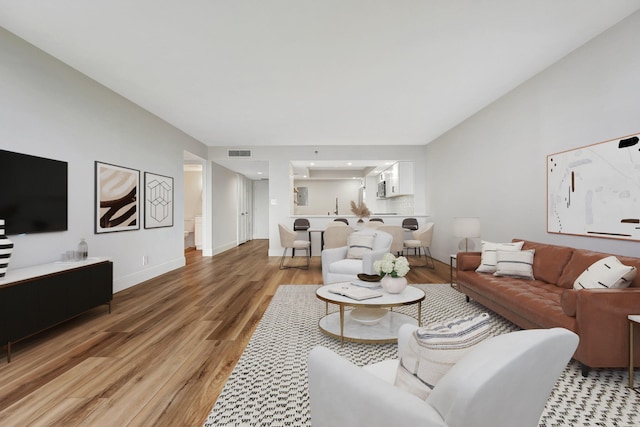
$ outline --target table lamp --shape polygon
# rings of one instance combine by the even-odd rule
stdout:
[[[465,252],[468,252],[468,238],[476,238],[480,237],[480,221],[478,217],[454,217],[453,228],[454,236],[464,238],[465,242]],[[473,247],[473,241],[472,243],[472,249]]]

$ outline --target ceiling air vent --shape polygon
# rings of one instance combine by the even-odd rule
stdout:
[[[228,150],[228,157],[251,157],[251,150]]]

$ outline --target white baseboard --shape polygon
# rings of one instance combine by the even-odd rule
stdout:
[[[212,253],[214,255],[216,255],[226,251],[230,249],[238,247],[237,242],[233,241],[235,242],[230,242],[222,245],[216,246],[218,247],[213,248]]]
[[[113,287],[113,292],[116,293],[123,290],[173,270],[183,267],[186,263],[185,257],[183,256],[158,265],[153,265],[148,268],[123,277],[114,278]]]
[[[202,251],[202,256],[210,257],[221,253],[226,251],[230,249],[236,248],[238,246],[236,242],[231,242],[226,244],[217,246],[217,247],[212,249],[210,248],[203,248]]]

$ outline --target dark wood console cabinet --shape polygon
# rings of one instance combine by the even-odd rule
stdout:
[[[30,269],[21,269],[11,281],[11,274],[7,274],[8,281],[0,281],[0,345],[6,343],[7,362],[11,362],[11,345],[16,342],[77,316],[88,310],[103,304],[108,304],[110,313],[113,290],[113,265],[111,261],[100,259],[96,261],[82,261],[61,266],[55,263]]]

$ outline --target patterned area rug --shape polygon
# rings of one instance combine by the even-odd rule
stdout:
[[[396,344],[377,345],[346,343],[341,347],[339,341],[322,334],[318,329],[317,321],[324,315],[325,305],[315,297],[316,285],[281,285],[277,291],[205,423],[205,427],[224,426],[311,426],[307,382],[307,354],[315,345],[322,345],[347,358],[358,366],[396,357]],[[640,394],[628,389],[628,372],[623,369],[593,369],[587,378],[581,376],[579,363],[571,361],[552,393],[541,418],[539,426],[603,426],[628,427],[640,425]],[[466,303],[464,296],[445,284],[415,285],[425,291],[426,299],[422,306],[422,319],[425,324],[470,314],[488,312],[492,315],[493,335],[499,335],[519,328],[475,302]],[[408,314],[415,315],[415,306],[405,308]],[[640,382],[639,374],[634,380]]]

